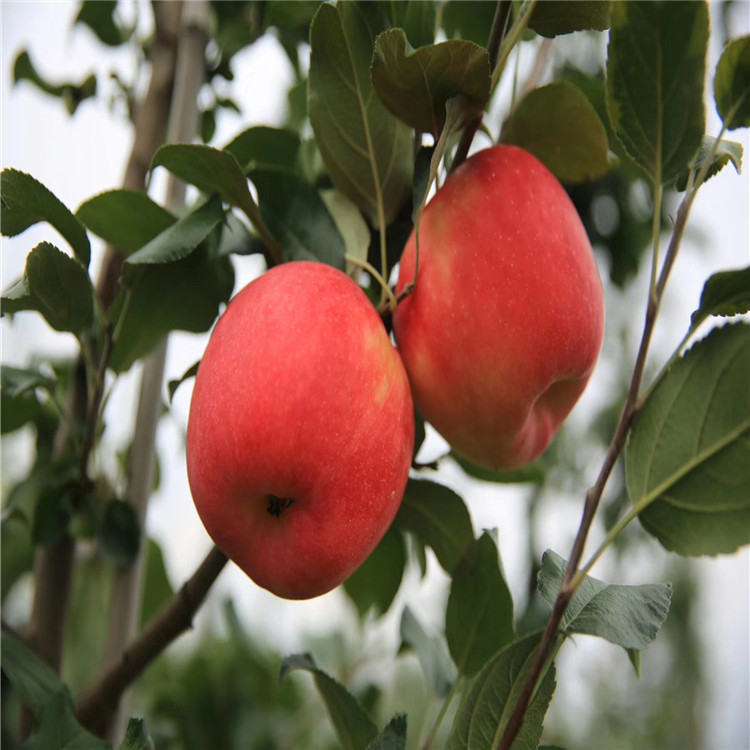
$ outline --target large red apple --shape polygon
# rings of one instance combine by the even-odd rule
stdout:
[[[541,455],[583,391],[596,362],[603,338],[604,312],[602,287],[587,235],[571,201],[554,176],[532,155],[514,146],[499,145],[475,154],[454,172],[426,207],[420,226],[420,252],[415,291],[398,305],[394,318],[394,331],[418,409],[458,453],[480,465],[501,469],[517,468]],[[412,233],[401,260],[397,293],[414,278],[415,238]]]
[[[356,283],[335,268],[312,262],[292,262],[273,268],[239,292],[218,321],[198,370],[190,409],[187,438],[187,471],[196,508],[211,538],[257,584],[282,597],[295,599],[310,598],[325,593],[345,580],[371,552],[392,522],[401,501],[411,461],[414,436],[413,407],[406,373],[376,310]]]

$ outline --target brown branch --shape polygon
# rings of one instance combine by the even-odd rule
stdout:
[[[678,252],[695,194],[693,190],[687,193],[679,208],[666,256],[656,286],[649,296],[642,337],[630,385],[623,410],[596,482],[587,492],[582,517],[563,579],[539,646],[536,657],[521,691],[500,743],[498,750],[509,750],[522,727],[537,685],[548,663],[563,616],[576,589],[574,581],[590,529],[599,506],[606,483],[624,447],[627,434],[640,407],[638,400],[651,338],[666,284]]]
[[[506,32],[512,4],[511,0],[498,0],[488,43],[490,67],[491,72],[497,63],[499,50]],[[481,113],[476,117],[471,118],[464,128],[451,167],[451,171],[455,170],[466,158],[475,135],[482,121]]]
[[[95,732],[101,732],[116,709],[122,693],[161,652],[179,635],[191,627],[193,617],[229,558],[215,546],[209,553],[193,575],[174,596],[162,610],[124,650],[118,662],[105,671],[97,683],[77,701],[76,714],[81,725]]]
[[[153,2],[156,35],[150,60],[152,69],[148,92],[136,116],[134,142],[124,177],[123,186],[142,190],[152,154],[161,143],[166,127],[176,56],[175,48],[181,3],[165,3]],[[68,603],[73,576],[75,544],[66,534],[62,539],[49,545],[40,545],[36,551],[34,565],[35,590],[31,616],[27,630],[27,641],[37,654],[59,673],[61,663]],[[70,419],[62,421],[55,440],[55,451],[58,455],[66,449],[70,439],[69,424],[85,425],[93,418],[89,409],[86,368],[83,357],[79,356],[73,374],[67,405]],[[108,247],[97,284],[97,292],[105,308],[111,304],[117,292],[122,260],[114,249]],[[22,722],[22,735],[27,734],[31,727],[30,715],[26,713]]]
[[[151,75],[147,92],[142,102],[137,108],[134,120],[134,140],[122,183],[123,188],[141,191],[145,189],[146,179],[153,154],[164,141],[168,121],[176,68],[178,33],[183,2],[161,2],[154,0],[152,6],[155,27],[154,38],[150,59]],[[106,251],[97,284],[97,292],[105,309],[111,305],[118,292],[123,260],[122,254],[109,245]]]

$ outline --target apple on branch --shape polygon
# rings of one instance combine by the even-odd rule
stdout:
[[[239,291],[217,323],[198,371],[190,408],[187,438],[187,470],[194,502],[203,523],[216,544],[259,585],[283,598],[300,599],[318,596],[340,584],[363,562],[387,530],[402,500],[411,461],[414,437],[413,407],[406,372],[375,308],[358,285],[343,273],[319,262],[290,262],[274,268]]]
[[[477,464],[496,469],[513,469],[532,461],[544,451],[582,393],[597,360],[603,338],[604,318],[603,290],[589,241],[575,208],[557,179],[534,156],[516,146],[498,145],[475,154],[454,171],[427,206],[420,225],[418,270],[414,292],[400,302],[394,315],[394,335],[409,377],[416,407],[457,452]],[[415,279],[416,237],[412,233],[400,263],[397,294]]]

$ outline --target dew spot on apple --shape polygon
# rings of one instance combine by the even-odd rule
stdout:
[[[284,511],[290,507],[295,502],[293,498],[281,498],[274,495],[267,495],[268,502],[267,511],[271,516],[280,517]]]

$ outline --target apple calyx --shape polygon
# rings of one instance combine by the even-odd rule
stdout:
[[[268,502],[267,511],[271,516],[280,517],[283,511],[290,507],[296,501],[292,498],[281,498],[271,494],[268,494]]]

